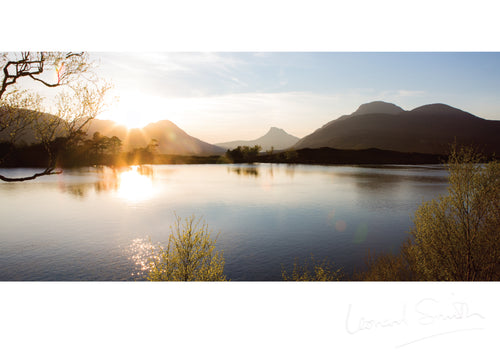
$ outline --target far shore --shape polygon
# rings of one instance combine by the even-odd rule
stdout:
[[[100,165],[109,166],[120,166],[166,164],[219,164],[242,163],[266,163],[299,164],[330,165],[409,165],[442,164],[447,162],[447,155],[440,154],[410,153],[376,149],[344,150],[325,147],[324,148],[274,151],[261,152],[253,158],[239,161],[232,160],[225,155],[186,155],[156,154],[145,157],[136,157],[124,152],[116,156],[108,156],[104,155],[92,161],[59,161],[57,168],[71,168]],[[44,167],[46,162],[44,157],[19,156],[18,160],[6,161],[0,165],[3,168]],[[494,155],[490,155],[484,158],[488,161],[499,157]]]

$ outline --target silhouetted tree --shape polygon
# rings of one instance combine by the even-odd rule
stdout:
[[[95,132],[93,135],[91,145],[92,143],[92,149],[96,157],[98,156],[102,156],[107,148],[109,138],[100,134],[100,132]]]
[[[146,151],[153,155],[157,154],[159,150],[159,141],[156,139],[151,139],[145,149]]]
[[[235,163],[251,163],[255,162],[262,147],[257,145],[252,147],[246,146],[239,146],[235,149],[226,151],[226,157],[230,160]]]
[[[112,155],[116,156],[119,154],[120,154],[122,146],[122,141],[116,136],[112,136],[108,141],[108,149]]]
[[[92,66],[86,53],[60,52],[23,52],[21,53],[6,53],[0,54],[1,81],[0,92],[0,132],[12,145],[29,129],[34,129],[37,140],[44,146],[48,158],[47,165],[43,171],[26,177],[12,178],[0,175],[0,180],[7,181],[21,181],[30,180],[42,176],[61,173],[55,170],[57,157],[54,151],[54,140],[59,137],[65,137],[67,142],[71,142],[76,134],[86,131],[90,122],[100,111],[104,103],[105,95],[110,86],[99,81],[91,72]],[[48,88],[60,88],[55,96],[56,110],[52,115],[43,112],[42,97],[30,88],[21,89],[17,84],[20,79],[28,80],[42,85]],[[51,82],[40,75],[53,71],[57,79]]]

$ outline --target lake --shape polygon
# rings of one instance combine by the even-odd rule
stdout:
[[[282,265],[290,270],[296,257],[302,260],[314,255],[316,259],[328,258],[349,273],[355,268],[362,268],[366,252],[396,251],[408,237],[412,215],[422,202],[446,193],[447,173],[442,165],[412,166],[328,166],[263,164],[249,165],[162,165],[121,168],[87,168],[66,170],[60,175],[42,177],[32,181],[17,183],[0,182],[0,280],[45,281],[90,281],[141,280],[144,274],[141,266],[150,240],[155,243],[166,240],[177,215],[184,218],[193,215],[206,221],[213,234],[218,235],[217,248],[223,250],[226,262],[225,273],[229,279],[237,281],[257,281],[280,280]],[[1,169],[2,175],[21,176],[31,174],[34,169]]]

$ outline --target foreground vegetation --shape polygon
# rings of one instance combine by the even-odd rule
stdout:
[[[178,217],[165,246],[161,244],[152,245],[152,251],[148,261],[149,270],[147,274],[147,279],[151,281],[225,281],[226,277],[223,273],[225,261],[222,253],[215,250],[216,239],[213,239],[206,223],[201,222],[193,216],[183,220]]]
[[[448,162],[449,182],[448,194],[422,204],[415,213],[409,239],[402,247],[398,254],[384,254],[369,257],[366,271],[357,274],[355,279],[366,280],[389,280],[393,281],[406,280],[431,281],[500,281],[500,164],[496,160],[482,165],[483,158],[469,148],[453,148]]]
[[[312,254],[310,260],[305,260],[302,264],[297,258],[294,262],[292,272],[288,273],[282,264],[282,279],[286,281],[338,281],[344,278],[344,274],[341,268],[337,268],[334,264],[326,259],[320,261],[316,260]]]

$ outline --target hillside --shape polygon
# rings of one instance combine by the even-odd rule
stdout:
[[[221,143],[215,145],[228,149],[233,149],[239,146],[247,146],[252,147],[258,145],[262,147],[262,150],[270,150],[272,147],[276,150],[280,150],[288,148],[294,145],[299,139],[299,138],[289,134],[285,130],[274,127],[271,127],[269,131],[264,135],[254,140],[244,140]]]
[[[8,127],[4,129],[3,124],[9,121],[2,116],[8,116],[8,119],[13,120],[15,124],[19,124],[20,125],[28,123],[25,121],[31,122],[36,119],[47,122],[58,120],[56,116],[47,113],[25,109],[11,109],[5,110],[5,108],[0,107],[0,142],[7,142],[11,140],[9,133],[10,131]],[[36,137],[31,125],[28,125],[16,135],[16,144],[26,144],[28,145],[39,141]]]
[[[91,125],[88,132],[90,135],[97,131],[108,137],[115,136],[119,137],[123,142],[124,149],[128,150],[139,147],[145,147],[153,139],[158,140],[159,146],[159,152],[164,154],[187,155],[209,155],[222,154],[226,151],[222,148],[209,144],[189,135],[169,120],[164,120],[149,124],[141,129],[136,128],[128,130],[123,126],[117,126],[113,121],[106,121],[94,120]]]
[[[473,145],[477,146],[486,153],[500,153],[500,121],[492,121],[483,119],[463,111],[444,104],[434,104],[422,106],[410,111],[406,111],[395,105],[378,101],[373,103],[361,105],[359,109],[350,115],[346,115],[334,120],[297,142],[294,147],[298,149],[305,148],[318,148],[327,147],[341,149],[362,149],[375,148],[403,152],[431,153],[442,154],[446,153],[450,144],[456,140],[459,144]]]
[[[209,144],[189,135],[173,123],[167,120],[159,121],[155,123],[151,123],[141,129],[138,128],[129,130],[124,126],[119,125],[113,121],[96,119],[91,122],[87,132],[89,139],[96,132],[100,132],[101,135],[109,137],[116,136],[122,140],[123,148],[126,151],[139,147],[145,147],[153,139],[159,140],[159,153],[177,155],[216,155],[225,153],[225,149]],[[18,110],[17,116],[20,118],[27,116],[34,116],[43,120],[49,120],[54,118],[55,116],[43,113],[35,113],[29,110]],[[18,139],[17,143],[31,144],[38,142],[32,128],[27,128],[23,136]],[[0,133],[0,141],[8,141],[8,133],[5,131]],[[65,131],[61,129],[60,134],[64,135]]]

